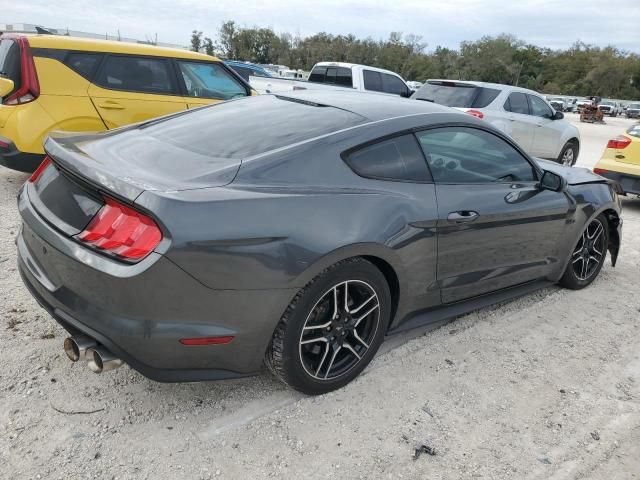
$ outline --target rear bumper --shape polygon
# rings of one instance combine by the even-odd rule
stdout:
[[[17,240],[19,270],[27,288],[44,309],[67,330],[74,334],[83,333],[98,341],[146,377],[165,382],[214,380],[246,376],[260,372],[265,353],[276,325],[295,292],[288,290],[213,290],[203,285],[163,256],[154,253],[136,265],[125,265],[92,252],[56,231],[42,220],[28,200],[28,183],[19,196],[19,209],[24,223]],[[182,345],[178,340],[183,338],[234,335],[230,344],[192,347]]]
[[[0,165],[15,170],[23,172],[32,173],[39,165],[43,160],[45,155],[41,154],[27,153],[19,151],[11,140],[0,136]]]
[[[621,187],[625,194],[626,193],[640,195],[640,171],[638,175],[634,175],[626,173],[622,173],[613,171],[606,171],[608,172],[598,173],[603,177],[616,181]]]

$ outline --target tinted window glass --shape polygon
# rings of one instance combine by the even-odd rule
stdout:
[[[483,108],[487,106],[497,97],[500,92],[499,90],[481,87],[477,87],[473,85],[458,84],[453,82],[437,82],[433,83],[427,82],[415,92],[412,98],[422,100],[432,101],[439,104],[452,107],[471,108]]]
[[[331,107],[320,107],[308,102],[301,102],[272,95],[263,95],[228,102],[224,102],[166,119],[159,120],[142,127],[150,135],[188,150],[194,151],[207,156],[229,158],[245,158],[363,123],[366,119],[354,113]]]
[[[163,59],[154,59],[131,56],[108,56],[96,80],[96,84],[112,89],[163,94],[174,93],[176,90],[168,61]]]
[[[462,127],[448,127],[419,132],[417,136],[425,154],[433,176],[437,182],[456,183],[477,183],[503,181],[507,182],[518,181],[534,181],[536,177],[533,167],[518,151],[501,138],[485,131],[477,129]]]
[[[427,181],[431,179],[424,157],[414,136],[410,134],[379,142],[363,148],[349,154],[345,161],[359,175],[372,178],[394,180],[421,181]]]
[[[247,92],[244,86],[234,78],[223,67],[215,63],[185,62],[179,61],[179,67],[187,89],[187,95],[191,97],[220,99],[225,100],[241,96],[247,96]]]
[[[510,112],[517,113],[521,113],[525,115],[529,115],[529,103],[527,103],[527,96],[523,93],[513,92],[507,100],[504,105],[504,109]]]
[[[404,82],[397,77],[392,75],[383,73],[382,76],[383,88],[385,92],[398,95],[406,95],[408,90]]]
[[[237,66],[233,65],[235,66],[229,66],[237,73],[246,81],[248,81],[250,76],[254,74],[249,68]]]
[[[4,77],[11,79],[14,83],[14,92],[20,87],[21,83],[20,49],[17,43],[11,40],[4,39],[0,41],[0,71]]]
[[[316,68],[315,66],[309,76],[308,81],[311,82],[323,83],[325,79],[327,68],[328,67],[318,66]]]
[[[367,70],[363,70],[364,88],[367,90],[379,92],[383,91],[382,80],[380,72],[373,71]]]
[[[538,97],[533,95],[528,95],[529,99],[531,103],[531,114],[535,116],[550,118],[554,115],[551,109],[546,103],[545,101]]]
[[[84,53],[70,53],[64,63],[77,73],[87,79],[91,79],[99,60],[100,60],[101,56],[100,54]]]

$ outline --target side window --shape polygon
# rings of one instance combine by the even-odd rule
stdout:
[[[382,80],[380,72],[373,71],[364,69],[363,72],[364,88],[370,91],[381,92],[383,91]]]
[[[407,88],[405,84],[398,77],[391,75],[382,73],[382,77],[383,87],[384,92],[392,94],[399,95],[407,94]]]
[[[345,159],[346,163],[360,176],[376,179],[414,181],[419,182],[432,180],[419,145],[412,133],[379,142],[362,148],[347,155]]]
[[[535,181],[537,177],[532,165],[511,145],[499,137],[483,130],[465,127],[444,127],[418,132],[417,137],[426,157],[435,182],[452,183],[475,183],[529,181]]]
[[[102,57],[103,54],[77,52],[79,53],[69,53],[65,60],[65,64],[74,71],[86,79],[91,80],[99,61]]]
[[[187,95],[191,97],[206,98],[226,100],[241,96],[247,96],[247,92],[244,86],[222,67],[216,63],[192,62],[178,61],[179,68],[187,90]]]
[[[538,97],[533,95],[527,95],[531,103],[531,114],[535,116],[549,118],[553,118],[553,113],[550,107],[546,103],[545,101]]]
[[[177,89],[170,68],[169,62],[165,59],[160,59],[131,56],[116,56],[110,55],[96,78],[95,83],[101,86],[112,89],[130,91],[160,94],[175,94]]]
[[[251,69],[244,67],[237,66],[233,66],[229,68],[231,68],[242,77],[245,81],[249,81],[249,78],[253,73]]]
[[[351,88],[353,85],[352,78],[351,69],[342,67],[328,67],[326,70],[326,75],[323,80],[317,80],[317,81]]]
[[[530,115],[529,108],[526,96],[524,93],[515,92],[510,94],[504,106],[505,110],[515,113]]]

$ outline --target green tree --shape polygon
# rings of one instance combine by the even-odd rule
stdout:
[[[197,52],[201,51],[202,45],[202,38],[203,32],[195,30],[192,31],[191,42],[191,50]]]

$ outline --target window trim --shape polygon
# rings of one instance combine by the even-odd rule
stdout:
[[[171,65],[172,57],[157,56],[113,53],[105,53],[103,58],[99,66],[94,73],[91,83],[96,86],[105,90],[125,92],[153,95],[181,97],[174,68]],[[174,90],[171,92],[150,92],[142,90],[136,90],[120,88],[115,88],[103,85],[97,82],[97,80],[103,72],[108,62],[111,57],[129,57],[138,59],[157,60],[164,61],[168,66],[168,73],[170,78],[173,73],[173,84]]]
[[[381,181],[392,182],[416,184],[434,184],[435,182],[423,150],[418,140],[415,135],[415,129],[407,129],[380,137],[368,141],[349,148],[340,153],[340,157],[347,167],[357,176],[362,178]],[[356,171],[348,162],[348,158],[351,154],[374,145],[406,135],[411,135],[415,141],[426,167],[426,170],[430,178],[429,180],[414,180],[393,178],[370,175],[364,175]]]
[[[517,151],[532,168],[537,178],[531,181],[516,181],[472,182],[441,182],[436,180],[430,171],[434,184],[447,185],[485,185],[489,184],[504,185],[511,185],[516,184],[531,185],[539,183],[543,173],[542,168],[535,162],[516,144],[508,137],[500,132],[484,128],[480,126],[463,123],[442,123],[444,124],[435,125],[424,128],[414,129],[414,133],[424,155],[424,151],[417,137],[417,134],[421,132],[443,128],[449,128],[454,127],[467,128],[482,131],[500,138]],[[430,170],[430,168],[425,155],[425,160]]]
[[[173,66],[174,73],[176,76],[178,84],[178,88],[181,96],[188,99],[197,98],[208,100],[218,100],[225,101],[222,99],[208,98],[206,99],[202,97],[190,97],[188,94],[188,90],[180,69],[179,62],[191,63],[212,64],[218,65],[220,67],[224,70],[245,89],[247,98],[252,95],[252,90],[250,85],[236,72],[229,66],[220,61],[209,61],[197,59],[177,58],[171,58]]]

